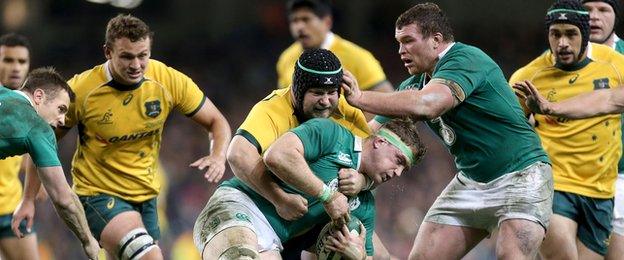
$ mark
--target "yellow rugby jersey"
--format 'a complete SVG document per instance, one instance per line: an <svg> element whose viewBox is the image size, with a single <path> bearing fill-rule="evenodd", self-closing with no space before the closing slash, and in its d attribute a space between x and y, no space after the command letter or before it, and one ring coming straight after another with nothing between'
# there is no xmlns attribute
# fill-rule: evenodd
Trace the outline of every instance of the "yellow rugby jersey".
<svg viewBox="0 0 624 260"><path fill-rule="evenodd" d="M174 108L190 117L201 108L205 100L203 93L191 79L182 73L156 60L149 60L144 80L133 86L124 86L112 80L108 62L73 77L68 83L76 94L76 101L70 105L66 120L66 127L78 126L79 135L78 146L72 162L72 174L76 193L80 195L93 195L101 193L118 196L132 202L141 202L155 197L159 192L161 181L155 174L158 169L158 158L161 141L161 136L166 118Z"/></svg>
<svg viewBox="0 0 624 260"><path fill-rule="evenodd" d="M608 115L586 119L576 120L540 115L535 115L536 123L536 132L540 135L542 144L553 164L554 190L573 193L594 198L612 198L615 192L614 187L617 176L618 162L622 152L621 145L620 115ZM624 83L621 72L624 67L624 57L607 46L592 43L588 50L588 56L593 60L586 65L568 71L560 69L554 66L554 57L549 50L526 66L515 72L509 81L513 83L523 80L531 80L542 95L552 102L556 102L571 98L578 95L600 89L615 88Z"/></svg>
<svg viewBox="0 0 624 260"><path fill-rule="evenodd" d="M269 95L255 105L237 131L237 133L243 136L258 148L259 152L263 153L276 139L289 130L299 125L299 123L294 113L292 102L291 88L275 90ZM349 105L342 95L338 103L338 107L336 112L329 117L335 121L348 129L357 136L364 137L368 136L371 132L362 111Z"/></svg>
<svg viewBox="0 0 624 260"><path fill-rule="evenodd" d="M353 43L333 34L334 38L328 49L334 53L339 59L343 67L353 73L359 84L360 89L365 90L370 89L387 79L380 64L370 52L360 47ZM279 88L288 88L292 83L292 76L294 72L294 67L297 60L303 51L302 45L296 41L280 55L276 68L277 69L278 85Z"/></svg>
<svg viewBox="0 0 624 260"><path fill-rule="evenodd" d="M22 185L19 176L20 168L23 158L22 156L14 156L0 160L0 215L10 214L15 210L21 198L22 192Z"/></svg>

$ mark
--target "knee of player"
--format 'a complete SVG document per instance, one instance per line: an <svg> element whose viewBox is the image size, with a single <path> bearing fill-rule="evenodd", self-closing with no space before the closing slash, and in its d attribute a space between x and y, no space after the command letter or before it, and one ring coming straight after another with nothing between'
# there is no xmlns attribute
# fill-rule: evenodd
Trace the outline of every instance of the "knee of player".
<svg viewBox="0 0 624 260"><path fill-rule="evenodd" d="M144 228L136 228L125 235L119 242L119 246L117 254L118 259L125 260L131 260L140 259L144 255L154 249L158 247L153 239Z"/></svg>

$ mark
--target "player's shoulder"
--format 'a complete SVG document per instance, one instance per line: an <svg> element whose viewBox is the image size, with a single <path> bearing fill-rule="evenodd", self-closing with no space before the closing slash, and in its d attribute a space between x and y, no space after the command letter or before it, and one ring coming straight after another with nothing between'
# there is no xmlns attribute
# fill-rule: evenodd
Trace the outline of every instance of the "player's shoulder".
<svg viewBox="0 0 624 260"><path fill-rule="evenodd" d="M252 111L257 112L261 112L269 114L272 116L281 115L290 115L293 110L291 100L289 96L290 94L290 88L285 88L281 89L274 90L268 95L260 101L253 106Z"/></svg>
<svg viewBox="0 0 624 260"><path fill-rule="evenodd" d="M188 76L174 68L169 66L162 62L151 58L148 62L148 66L144 76L148 79L153 80L161 82L164 81L168 81L178 79L187 79Z"/></svg>
<svg viewBox="0 0 624 260"><path fill-rule="evenodd" d="M106 67L107 62L103 64L97 65L90 69L82 72L73 76L68 82L73 91L79 96L92 89L102 85L109 81L107 74Z"/></svg>
<svg viewBox="0 0 624 260"><path fill-rule="evenodd" d="M515 71L511 76L510 81L514 81L523 80L530 78L538 72L548 68L553 68L554 65L551 51L547 50L534 59L524 66Z"/></svg>
<svg viewBox="0 0 624 260"><path fill-rule="evenodd" d="M334 35L334 42L330 49L333 52L339 57L342 55L356 56L359 55L372 55L368 50L362 47L351 41L345 39L335 34Z"/></svg>
<svg viewBox="0 0 624 260"><path fill-rule="evenodd" d="M286 66L293 66L294 62L296 61L303 51L302 45L297 42L294 42L280 54L277 64L278 68L280 68Z"/></svg>
<svg viewBox="0 0 624 260"><path fill-rule="evenodd" d="M346 128L337 122L329 118L313 118L301 124L302 128L314 129L314 130L324 134L334 136L338 136L342 134L347 134L351 132Z"/></svg>
<svg viewBox="0 0 624 260"><path fill-rule="evenodd" d="M66 82L76 94L76 99L79 100L81 99L94 89L106 84L106 82L110 81L110 77L107 71L106 65L107 63L103 63L92 68L75 75Z"/></svg>
<svg viewBox="0 0 624 260"><path fill-rule="evenodd" d="M612 63L620 66L624 65L624 55L618 52L614 49L608 46L601 44L590 43L592 44L592 50L591 56L592 60L599 62L603 62Z"/></svg>

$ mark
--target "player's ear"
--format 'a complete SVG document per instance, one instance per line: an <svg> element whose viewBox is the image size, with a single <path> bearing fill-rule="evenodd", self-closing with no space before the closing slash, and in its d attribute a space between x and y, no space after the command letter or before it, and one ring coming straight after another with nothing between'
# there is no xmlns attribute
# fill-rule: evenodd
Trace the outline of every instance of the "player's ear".
<svg viewBox="0 0 624 260"><path fill-rule="evenodd" d="M103 50L106 58L109 59L113 58L112 57L111 51L112 51L110 47L106 44L103 45Z"/></svg>
<svg viewBox="0 0 624 260"><path fill-rule="evenodd" d="M378 148L382 145L387 142L385 139L379 136L374 136L373 139L373 148L377 149Z"/></svg>
<svg viewBox="0 0 624 260"><path fill-rule="evenodd" d="M329 30L331 30L331 29L333 25L333 19L331 15L326 15L325 17L321 18L322 22L326 25Z"/></svg>
<svg viewBox="0 0 624 260"><path fill-rule="evenodd" d="M46 97L45 93L43 89L38 88L34 90L32 94L33 96L33 101L35 104L39 104L43 102L44 101Z"/></svg>
<svg viewBox="0 0 624 260"><path fill-rule="evenodd" d="M436 32L430 37L433 39L434 49L437 49L439 46L443 41L443 36L440 32Z"/></svg>

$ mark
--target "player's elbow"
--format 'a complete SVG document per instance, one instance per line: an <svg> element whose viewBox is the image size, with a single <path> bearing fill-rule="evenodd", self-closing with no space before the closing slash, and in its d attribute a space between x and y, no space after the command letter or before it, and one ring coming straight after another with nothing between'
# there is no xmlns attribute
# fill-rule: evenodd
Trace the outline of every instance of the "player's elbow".
<svg viewBox="0 0 624 260"><path fill-rule="evenodd" d="M278 148L272 147L271 147L264 153L263 160L267 168L276 174L277 174L281 171L276 169L280 169L285 161L286 153L284 150Z"/></svg>
<svg viewBox="0 0 624 260"><path fill-rule="evenodd" d="M433 104L422 103L413 107L410 112L410 116L417 119L422 120L431 120L436 118L442 115L444 111L444 110L438 107L437 105Z"/></svg>
<svg viewBox="0 0 624 260"><path fill-rule="evenodd" d="M414 102L410 112L412 117L422 120L431 120L439 117L447 111L453 107L454 101L452 98L452 96L448 97L446 95L432 94L420 96Z"/></svg>
<svg viewBox="0 0 624 260"><path fill-rule="evenodd" d="M49 189L52 191L48 191L51 200L55 207L61 209L66 210L72 207L73 203L73 195L71 191L72 190L65 190L61 189Z"/></svg>

